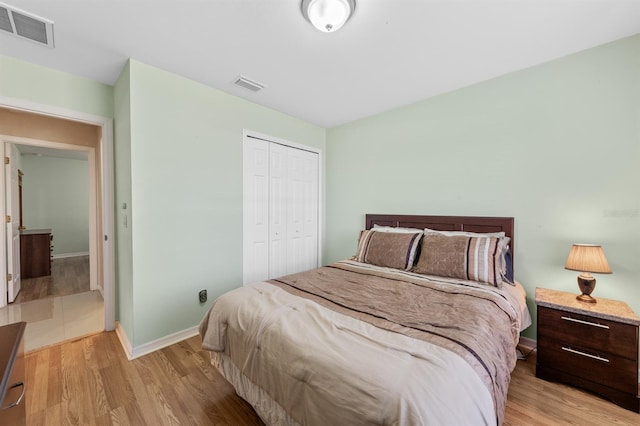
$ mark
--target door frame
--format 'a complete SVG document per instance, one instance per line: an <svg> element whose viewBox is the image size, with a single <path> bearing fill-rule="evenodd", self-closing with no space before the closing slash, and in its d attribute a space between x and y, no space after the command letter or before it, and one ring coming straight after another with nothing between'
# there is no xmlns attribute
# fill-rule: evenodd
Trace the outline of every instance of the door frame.
<svg viewBox="0 0 640 426"><path fill-rule="evenodd" d="M0 141L2 154L5 160L4 169L0 175L0 188L3 188L4 196L0 202L2 212L12 219L9 221L5 221L4 232L6 233L4 238L0 240L5 242L4 247L6 251L4 258L4 262L0 262L0 276L7 276L7 280L2 280L0 302L5 305L10 301L13 302L20 290L21 273L20 254L20 207L17 201L19 188L19 184L16 180L14 188L14 178L19 179L19 171L17 165L17 161L18 151L14 144L0 137ZM9 281L9 271L11 271L12 279ZM7 165L6 159L10 160ZM17 286L17 292L14 290Z"/></svg>
<svg viewBox="0 0 640 426"><path fill-rule="evenodd" d="M6 253L5 257L4 270L0 270L0 276L7 274L7 279L2 281L6 286L6 293L3 288L2 294L3 302L6 304L9 300L14 301L20 289L21 274L20 267L20 204L18 200L19 192L19 170L17 166L17 160L18 152L14 144L0 138L1 148L5 160L4 169L0 175L0 187L4 188L4 196L1 202L3 214L11 217L11 220L5 223L4 229L6 233L5 240L5 246ZM12 279L8 280L9 272L11 271ZM6 159L10 160L7 165ZM9 252L11 255L9 259Z"/></svg>
<svg viewBox="0 0 640 426"><path fill-rule="evenodd" d="M102 278L103 289L105 330L110 331L115 329L115 253L114 210L114 168L113 145L113 119L106 117L72 110L56 106L39 104L31 101L0 96L0 107L28 112L94 125L101 128L102 137L97 148L74 145L9 136L2 136L3 140L11 142L14 140L31 141L27 144L43 146L60 149L61 146L71 147L75 150L99 150L101 162L100 172L101 192L101 210L97 209L95 161L95 155L89 154L89 168L94 170L93 174L89 172L90 200L90 229L93 223L96 232L90 232L90 255L92 249L97 251L98 244L102 243ZM95 223L98 217L101 217L102 229L101 234ZM6 243L6 234L3 229L0 240ZM6 280L0 288L5 287L4 298L6 301ZM98 267L91 268L97 274ZM89 256L97 262L96 256ZM4 255L3 264L7 261ZM4 187L1 192L4 196ZM0 296L0 307L2 300Z"/></svg>
<svg viewBox="0 0 640 426"><path fill-rule="evenodd" d="M13 136L9 136L0 134L0 142L15 145L26 145L63 150L81 151L87 153L88 172L87 179L89 191L88 197L89 201L89 250L90 272L90 290L100 290L104 297L104 292L98 284L98 242L100 241L98 225L97 199L96 192L97 177L95 155L96 149L92 147L27 138ZM6 180L4 188L0 188L6 195ZM8 237L0 235L0 241ZM2 303L2 296L0 296L0 307ZM3 270L0 269L0 276Z"/></svg>

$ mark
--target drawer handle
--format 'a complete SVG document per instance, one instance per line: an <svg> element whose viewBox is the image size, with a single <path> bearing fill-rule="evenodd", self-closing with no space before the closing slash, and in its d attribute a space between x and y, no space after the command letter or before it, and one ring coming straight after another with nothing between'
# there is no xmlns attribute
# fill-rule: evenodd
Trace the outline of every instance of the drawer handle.
<svg viewBox="0 0 640 426"><path fill-rule="evenodd" d="M19 397L15 402L10 404L5 407L0 408L0 410L4 410L12 408L19 405L22 401L24 397L25 393L25 386L23 382L18 382L14 384L8 389L11 389L16 388L21 386L22 387L22 391L20 396Z"/></svg>
<svg viewBox="0 0 640 426"><path fill-rule="evenodd" d="M568 352L587 357L600 361L609 363L609 359L579 351L570 348L564 347L561 348L561 349Z"/></svg>
<svg viewBox="0 0 640 426"><path fill-rule="evenodd" d="M609 329L610 327L606 325L591 322L572 318L563 316L562 315L561 319L578 323L586 325L588 325L605 329Z"/></svg>

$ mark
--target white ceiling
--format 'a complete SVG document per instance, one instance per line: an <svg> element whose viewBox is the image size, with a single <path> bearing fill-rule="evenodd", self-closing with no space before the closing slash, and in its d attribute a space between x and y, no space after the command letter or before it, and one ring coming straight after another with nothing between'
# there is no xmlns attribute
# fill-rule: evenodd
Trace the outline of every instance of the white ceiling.
<svg viewBox="0 0 640 426"><path fill-rule="evenodd" d="M133 58L327 128L391 109L625 37L640 33L640 0L358 0L354 16L339 32L326 34L318 32L302 17L299 0L0 0L11 5L54 21L55 49L50 49L0 32L0 53L113 85L128 58ZM267 86L256 94L231 83L240 74Z"/></svg>

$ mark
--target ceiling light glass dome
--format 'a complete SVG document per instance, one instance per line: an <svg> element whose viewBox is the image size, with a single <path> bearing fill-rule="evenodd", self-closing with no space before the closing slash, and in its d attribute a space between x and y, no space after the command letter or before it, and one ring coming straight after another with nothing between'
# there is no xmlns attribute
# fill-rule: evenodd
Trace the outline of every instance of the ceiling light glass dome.
<svg viewBox="0 0 640 426"><path fill-rule="evenodd" d="M355 0L302 0L302 12L304 16L314 27L323 32L334 32L341 28L346 23L353 13L355 9Z"/></svg>

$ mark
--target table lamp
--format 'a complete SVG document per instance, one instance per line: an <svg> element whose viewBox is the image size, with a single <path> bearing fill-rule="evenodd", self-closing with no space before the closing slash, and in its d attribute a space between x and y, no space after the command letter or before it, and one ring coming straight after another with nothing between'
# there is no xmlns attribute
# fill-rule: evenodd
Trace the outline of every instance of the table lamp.
<svg viewBox="0 0 640 426"><path fill-rule="evenodd" d="M596 303L596 299L590 295L595 288L596 280L590 273L610 273L612 272L609 266L608 262L600 245L582 244L573 244L565 265L565 269L583 272L577 278L578 284L582 294L577 296L577 300L588 303Z"/></svg>

